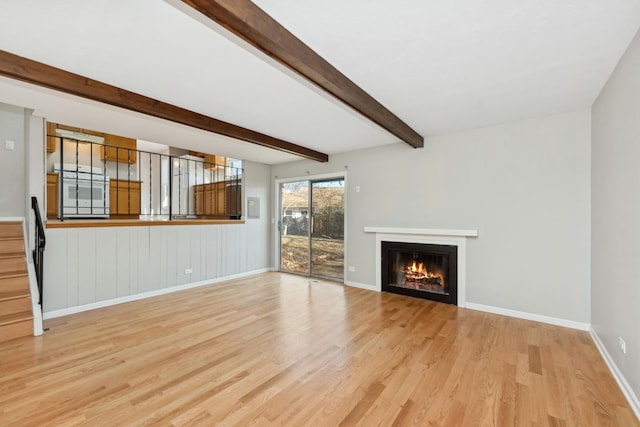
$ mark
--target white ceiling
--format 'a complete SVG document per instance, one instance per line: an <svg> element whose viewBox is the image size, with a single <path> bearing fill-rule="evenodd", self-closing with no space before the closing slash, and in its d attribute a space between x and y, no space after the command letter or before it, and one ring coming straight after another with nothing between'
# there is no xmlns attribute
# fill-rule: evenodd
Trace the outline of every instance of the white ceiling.
<svg viewBox="0 0 640 427"><path fill-rule="evenodd" d="M258 5L422 135L427 136L566 111L591 105L640 25L640 0L369 0L365 1L253 0ZM177 0L3 0L0 6L0 49L1 49L329 154L398 142L395 137L366 120L210 22ZM272 164L294 160L298 157L7 79L0 79L0 101L28 107L50 120L176 146Z"/></svg>

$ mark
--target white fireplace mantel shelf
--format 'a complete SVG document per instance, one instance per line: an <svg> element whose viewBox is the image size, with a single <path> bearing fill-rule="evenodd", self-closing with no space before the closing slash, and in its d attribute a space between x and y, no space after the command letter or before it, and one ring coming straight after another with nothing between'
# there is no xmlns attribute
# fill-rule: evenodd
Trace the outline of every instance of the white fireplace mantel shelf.
<svg viewBox="0 0 640 427"><path fill-rule="evenodd" d="M378 227L364 227L364 233L404 234L421 235L444 236L478 237L478 230L448 229L433 229L411 228Z"/></svg>

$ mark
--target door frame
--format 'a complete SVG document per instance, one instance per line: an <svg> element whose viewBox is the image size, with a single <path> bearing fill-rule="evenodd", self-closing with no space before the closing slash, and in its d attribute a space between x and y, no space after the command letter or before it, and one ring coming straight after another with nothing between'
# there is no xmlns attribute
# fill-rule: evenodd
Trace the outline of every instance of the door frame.
<svg viewBox="0 0 640 427"><path fill-rule="evenodd" d="M272 223L273 247L274 254L272 267L274 271L280 271L281 255L281 246L280 231L278 227L278 223L281 219L281 214L280 185L284 183L303 181L328 180L331 179L344 179L344 204L343 208L344 212L344 251L343 284L346 280L347 274L347 255L348 244L347 240L348 232L347 220L348 216L347 208L348 204L348 182L347 171L312 175L307 175L288 178L276 178L274 184L274 201Z"/></svg>

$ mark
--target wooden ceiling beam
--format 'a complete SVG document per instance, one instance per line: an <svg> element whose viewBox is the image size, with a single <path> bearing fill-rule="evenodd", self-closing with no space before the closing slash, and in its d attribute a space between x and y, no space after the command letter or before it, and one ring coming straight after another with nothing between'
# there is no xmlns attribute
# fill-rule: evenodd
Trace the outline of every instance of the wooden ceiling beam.
<svg viewBox="0 0 640 427"><path fill-rule="evenodd" d="M0 50L0 75L66 93L181 124L252 143L321 162L328 162L328 155L317 151L198 113L95 80Z"/></svg>
<svg viewBox="0 0 640 427"><path fill-rule="evenodd" d="M343 102L380 126L410 145L417 148L423 147L424 141L423 137L319 55L261 9L249 0L181 0L185 3L300 75Z"/></svg>

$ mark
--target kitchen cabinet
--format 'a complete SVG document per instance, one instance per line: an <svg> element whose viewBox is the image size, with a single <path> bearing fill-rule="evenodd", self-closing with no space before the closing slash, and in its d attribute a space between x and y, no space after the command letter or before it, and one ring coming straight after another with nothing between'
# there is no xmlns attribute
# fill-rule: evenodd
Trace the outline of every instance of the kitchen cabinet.
<svg viewBox="0 0 640 427"><path fill-rule="evenodd" d="M241 214L241 187L237 186L235 181L222 181L214 183L197 185L194 186L194 212L196 216L215 217L222 217L227 218L232 217L239 218Z"/></svg>
<svg viewBox="0 0 640 427"><path fill-rule="evenodd" d="M204 215L204 187L200 185L196 185L198 186L194 186L194 214L198 216Z"/></svg>
<svg viewBox="0 0 640 427"><path fill-rule="evenodd" d="M137 159L137 139L99 132L91 130L55 123L47 122L47 140L46 145L47 153L53 153L59 145L61 138L56 136L56 129L61 129L100 137L104 138L104 144L107 146L101 146L101 158L110 161L115 161L121 163L136 163Z"/></svg>
<svg viewBox="0 0 640 427"><path fill-rule="evenodd" d="M60 129L69 131L106 138L104 133L91 130L51 122L47 122L46 129L47 136L46 139L46 149L47 153L51 153L55 152L60 145L61 137L56 136L56 129Z"/></svg>
<svg viewBox="0 0 640 427"><path fill-rule="evenodd" d="M47 189L46 212L47 218L52 219L56 219L58 216L58 209L59 205L58 192L59 188L58 181L58 173L47 173Z"/></svg>
<svg viewBox="0 0 640 427"><path fill-rule="evenodd" d="M194 188L194 213L198 216L224 216L224 189L223 182L195 185Z"/></svg>
<svg viewBox="0 0 640 427"><path fill-rule="evenodd" d="M60 138L55 137L47 136L46 141L46 152L49 153L54 153L56 150L56 148L59 144L59 140Z"/></svg>
<svg viewBox="0 0 640 427"><path fill-rule="evenodd" d="M231 218L240 218L241 214L241 205L242 207L241 198L241 187L238 181L226 181L225 195L226 199L225 208L225 214Z"/></svg>
<svg viewBox="0 0 640 427"><path fill-rule="evenodd" d="M202 158L204 165L204 169L215 169L221 167L226 167L226 157L222 156L193 151L189 151L189 155Z"/></svg>
<svg viewBox="0 0 640 427"><path fill-rule="evenodd" d="M110 217L117 219L138 219L141 212L141 204L140 193L141 181L133 181L110 179L110 186L109 190L110 194Z"/></svg>
<svg viewBox="0 0 640 427"><path fill-rule="evenodd" d="M204 163L205 161L204 168L207 169L214 169L220 167L224 167L226 164L226 157L220 156L218 155L204 154Z"/></svg>
<svg viewBox="0 0 640 427"><path fill-rule="evenodd" d="M137 157L137 139L108 134L105 134L105 146L101 146L101 158L102 158L108 161L113 161L121 163L136 163Z"/></svg>
<svg viewBox="0 0 640 427"><path fill-rule="evenodd" d="M216 215L226 215L225 196L225 182L216 182L216 191L215 195L216 199Z"/></svg>
<svg viewBox="0 0 640 427"><path fill-rule="evenodd" d="M47 133L46 138L46 153L52 153L56 151L56 147L60 144L59 143L60 138L53 136L55 134L55 130L57 126L55 123L47 122L46 133Z"/></svg>

